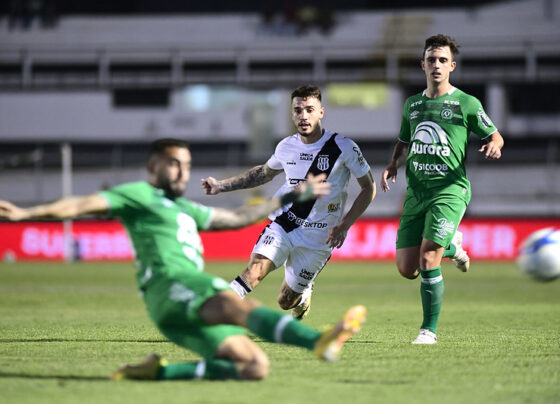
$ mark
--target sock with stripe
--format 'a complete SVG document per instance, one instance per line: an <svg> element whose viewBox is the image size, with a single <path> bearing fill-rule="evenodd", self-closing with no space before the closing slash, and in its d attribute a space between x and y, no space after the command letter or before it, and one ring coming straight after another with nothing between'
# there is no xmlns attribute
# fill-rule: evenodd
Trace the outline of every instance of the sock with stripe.
<svg viewBox="0 0 560 404"><path fill-rule="evenodd" d="M443 257L444 258L452 258L455 256L456 252L456 246L452 243L444 250Z"/></svg>
<svg viewBox="0 0 560 404"><path fill-rule="evenodd" d="M429 330L435 333L439 317L444 293L444 284L441 272L441 266L438 267L419 271L422 278L420 290L421 294L423 311L423 321L420 328Z"/></svg>
<svg viewBox="0 0 560 404"><path fill-rule="evenodd" d="M247 328L255 334L271 342L281 343L298 346L312 350L322 333L306 326L292 317L262 306L255 309L250 312L247 320Z"/></svg>
<svg viewBox="0 0 560 404"><path fill-rule="evenodd" d="M239 274L229 285L237 295L243 299L245 296L253 290L247 281L240 275Z"/></svg>
<svg viewBox="0 0 560 404"><path fill-rule="evenodd" d="M235 379L239 379L239 375L236 364L231 361L220 359L214 359L210 360L202 360L198 362L194 362L176 363L163 366L158 370L157 380L181 380L204 379L216 380Z"/></svg>

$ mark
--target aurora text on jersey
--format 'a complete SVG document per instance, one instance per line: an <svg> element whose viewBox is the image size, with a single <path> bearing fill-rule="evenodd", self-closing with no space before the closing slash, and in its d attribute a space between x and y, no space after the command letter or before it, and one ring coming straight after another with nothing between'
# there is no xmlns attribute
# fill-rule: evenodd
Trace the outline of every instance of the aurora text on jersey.
<svg viewBox="0 0 560 404"><path fill-rule="evenodd" d="M406 168L407 172L408 186L418 191L426 191L432 189L437 189L453 184L459 185L470 195L470 185L466 175L465 162L467 142L470 132L475 133L482 140L497 130L484 111L479 101L473 97L456 88L452 88L448 93L436 98L428 98L424 92L411 97L406 102L404 107L399 140L409 144Z"/></svg>

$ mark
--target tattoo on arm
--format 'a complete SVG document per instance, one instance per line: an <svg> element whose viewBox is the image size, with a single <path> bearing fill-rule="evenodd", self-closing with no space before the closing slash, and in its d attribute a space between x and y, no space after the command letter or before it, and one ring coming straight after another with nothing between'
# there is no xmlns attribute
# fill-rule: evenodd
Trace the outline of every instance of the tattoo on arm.
<svg viewBox="0 0 560 404"><path fill-rule="evenodd" d="M222 180L220 187L222 192L226 192L241 189L253 188L268 182L272 180L281 170L271 170L266 164L258 166L252 168L246 172L237 176Z"/></svg>

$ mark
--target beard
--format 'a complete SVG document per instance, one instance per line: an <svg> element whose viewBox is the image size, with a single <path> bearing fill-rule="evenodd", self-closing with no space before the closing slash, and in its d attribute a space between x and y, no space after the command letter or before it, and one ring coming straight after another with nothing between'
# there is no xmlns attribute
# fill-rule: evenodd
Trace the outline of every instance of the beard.
<svg viewBox="0 0 560 404"><path fill-rule="evenodd" d="M172 182L167 178L158 178L158 188L164 190L166 194L174 198L182 196L187 186L184 186L178 182Z"/></svg>

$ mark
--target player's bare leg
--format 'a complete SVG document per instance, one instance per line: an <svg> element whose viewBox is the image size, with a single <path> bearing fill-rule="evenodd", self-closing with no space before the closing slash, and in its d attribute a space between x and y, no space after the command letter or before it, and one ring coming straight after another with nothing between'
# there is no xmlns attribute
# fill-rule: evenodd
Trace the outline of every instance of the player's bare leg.
<svg viewBox="0 0 560 404"><path fill-rule="evenodd" d="M307 316L311 305L311 299L312 285L302 293L296 292L289 287L285 280L283 280L280 293L277 299L279 306L284 310L292 309L292 316L299 320L300 320Z"/></svg>
<svg viewBox="0 0 560 404"><path fill-rule="evenodd" d="M414 247L400 248L396 250L396 260L397 268L400 274L404 277L408 279L415 279L419 276L420 254L420 246L412 246Z"/></svg>
<svg viewBox="0 0 560 404"><path fill-rule="evenodd" d="M230 287L235 291L237 295L243 298L255 288L256 288L265 277L277 267L274 264L271 260L260 254L252 254L247 267L238 277L230 283Z"/></svg>

